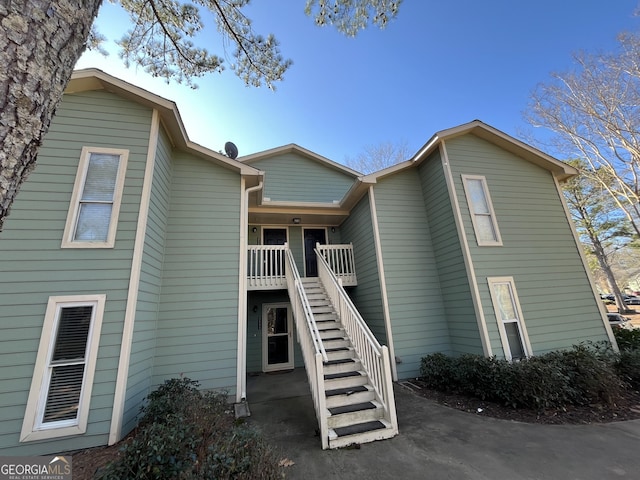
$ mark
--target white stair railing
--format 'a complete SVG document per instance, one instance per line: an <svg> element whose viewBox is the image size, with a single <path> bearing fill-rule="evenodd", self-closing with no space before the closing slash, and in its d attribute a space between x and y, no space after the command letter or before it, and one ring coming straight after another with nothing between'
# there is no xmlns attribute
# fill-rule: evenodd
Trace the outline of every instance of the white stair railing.
<svg viewBox="0 0 640 480"><path fill-rule="evenodd" d="M396 433L398 429L391 371L391 367L388 347L381 346L362 318L343 288L341 282L332 271L324 256L316 249L318 268L318 275L338 315L365 370L374 389L388 416L388 420Z"/></svg>
<svg viewBox="0 0 640 480"><path fill-rule="evenodd" d="M318 422L323 449L328 449L328 425L326 413L326 400L324 388L324 367L323 362L328 360L308 299L305 292L291 251L286 247L286 258L285 267L287 288L293 311L299 341L303 355L308 379Z"/></svg>
<svg viewBox="0 0 640 480"><path fill-rule="evenodd" d="M316 248L327 262L330 269L341 282L343 286L353 286L357 285L355 262L352 244L342 244L322 245L318 243Z"/></svg>

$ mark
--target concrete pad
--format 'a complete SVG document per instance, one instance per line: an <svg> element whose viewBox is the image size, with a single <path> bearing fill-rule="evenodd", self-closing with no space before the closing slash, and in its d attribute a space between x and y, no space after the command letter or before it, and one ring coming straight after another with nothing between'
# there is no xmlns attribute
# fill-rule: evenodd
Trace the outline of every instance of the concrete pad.
<svg viewBox="0 0 640 480"><path fill-rule="evenodd" d="M247 421L256 426L280 452L281 456L295 463L284 470L288 479L431 479L471 479L492 480L504 478L525 479L598 480L624 478L633 479L640 478L640 421L587 425L537 425L494 419L450 409L420 396L400 385L395 386L396 401L400 433L396 438L362 445L358 448L323 451L316 432L317 424L310 395L300 383L307 383L302 368L295 371L281 376L261 376L248 380L248 399L253 414ZM262 390L268 395L262 399L256 395ZM276 389L265 386L274 379ZM257 383L262 383L259 389L251 389Z"/></svg>

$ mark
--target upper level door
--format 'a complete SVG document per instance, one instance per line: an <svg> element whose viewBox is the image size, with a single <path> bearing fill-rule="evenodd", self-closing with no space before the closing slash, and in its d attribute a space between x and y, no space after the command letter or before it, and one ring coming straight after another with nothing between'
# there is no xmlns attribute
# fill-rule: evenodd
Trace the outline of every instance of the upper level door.
<svg viewBox="0 0 640 480"><path fill-rule="evenodd" d="M305 277L318 277L317 259L314 250L317 243L326 244L326 229L323 228L319 229L305 228L303 232L304 238Z"/></svg>

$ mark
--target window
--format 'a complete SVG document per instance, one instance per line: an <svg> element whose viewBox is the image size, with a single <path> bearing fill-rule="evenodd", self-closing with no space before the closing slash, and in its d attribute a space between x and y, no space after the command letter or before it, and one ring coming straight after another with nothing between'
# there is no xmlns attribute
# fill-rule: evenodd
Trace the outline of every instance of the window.
<svg viewBox="0 0 640 480"><path fill-rule="evenodd" d="M112 248L114 244L128 154L127 150L90 147L83 147L75 182L62 243L62 248Z"/></svg>
<svg viewBox="0 0 640 480"><path fill-rule="evenodd" d="M502 245L502 242L485 177L481 176L462 175L463 183L474 229L478 245L483 246L497 246Z"/></svg>
<svg viewBox="0 0 640 480"><path fill-rule="evenodd" d="M492 278L488 278L489 287L505 356L506 360L513 360L525 358L532 355L532 351L518 299L513 278L511 277L496 277Z"/></svg>
<svg viewBox="0 0 640 480"><path fill-rule="evenodd" d="M91 296L50 297L47 308L20 440L25 441L37 440L84 433L86 429L90 399L105 301L106 295L89 295Z"/></svg>

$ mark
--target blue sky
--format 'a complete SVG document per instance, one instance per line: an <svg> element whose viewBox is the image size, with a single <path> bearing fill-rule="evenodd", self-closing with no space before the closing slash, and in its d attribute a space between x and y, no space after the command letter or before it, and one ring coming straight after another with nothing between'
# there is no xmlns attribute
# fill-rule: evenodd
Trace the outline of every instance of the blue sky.
<svg viewBox="0 0 640 480"><path fill-rule="evenodd" d="M293 142L339 163L357 156L366 147L388 142L405 143L411 152L415 152L436 132L477 118L515 137L528 127L522 116L532 89L540 82L548 82L550 72L570 70L572 54L580 50L591 52L615 50L617 34L622 31L639 31L640 17L633 15L639 0L538 0L534 1L502 0L404 0L397 17L384 31L373 27L350 39L329 27L319 28L304 13L304 1L254 0L246 13L254 22L254 29L264 34L274 33L280 42L283 55L295 62L275 91L246 87L230 70L198 79L198 90L152 78L141 70L125 69L111 44L104 45L115 53L106 58L89 51L79 60L77 68L95 67L176 102L191 140L213 150L222 151L225 141L234 141L242 156ZM97 27L108 39L119 39L127 28L128 17L117 6L105 1L98 19ZM215 28L199 40L215 53L222 53Z"/></svg>

